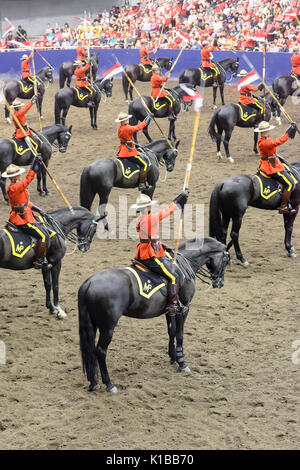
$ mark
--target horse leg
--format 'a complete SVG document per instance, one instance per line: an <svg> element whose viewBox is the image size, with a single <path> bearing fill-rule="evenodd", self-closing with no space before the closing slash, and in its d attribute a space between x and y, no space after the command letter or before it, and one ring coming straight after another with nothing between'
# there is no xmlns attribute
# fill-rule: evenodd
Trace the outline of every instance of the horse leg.
<svg viewBox="0 0 300 470"><path fill-rule="evenodd" d="M111 232L111 230L108 224L107 218L106 217L107 215L105 211L108 200L112 187L101 188L103 189L100 191L98 191L99 199L99 205L98 209L101 221L102 221L105 230L109 232ZM105 193L104 191L105 188Z"/></svg>
<svg viewBox="0 0 300 470"><path fill-rule="evenodd" d="M4 200L7 202L8 202L8 199L6 191L6 178L2 178L1 176L0 181L0 185Z"/></svg>
<svg viewBox="0 0 300 470"><path fill-rule="evenodd" d="M7 123L11 124L10 113L8 108L7 107L7 106L4 107L5 113L5 118L7 122Z"/></svg>
<svg viewBox="0 0 300 470"><path fill-rule="evenodd" d="M171 140L173 135L173 137L176 141L175 132L175 120L171 119L170 118L169 124L169 128L168 139Z"/></svg>
<svg viewBox="0 0 300 470"><path fill-rule="evenodd" d="M227 236L228 228L230 221L230 217L229 217L223 213L222 215L221 230L221 238L219 241L225 245L226 245Z"/></svg>
<svg viewBox="0 0 300 470"><path fill-rule="evenodd" d="M229 147L229 142L232 134L232 130L226 130L225 133L224 141L223 142L225 150L226 156L226 157L230 163L234 163L234 161L232 157L230 156Z"/></svg>
<svg viewBox="0 0 300 470"><path fill-rule="evenodd" d="M70 87L71 81L71 77L68 77L67 80L67 87Z"/></svg>
<svg viewBox="0 0 300 470"><path fill-rule="evenodd" d="M299 207L298 207L295 214L285 214L283 215L284 219L285 235L285 247L288 253L288 256L291 257L295 258L296 254L293 245L292 247L291 239L293 230L294 222L299 210Z"/></svg>
<svg viewBox="0 0 300 470"><path fill-rule="evenodd" d="M56 313L58 319L63 319L67 317L67 315L60 306L59 303L59 277L61 269L61 260L53 266L51 270L52 285L53 293L54 312L52 313Z"/></svg>
<svg viewBox="0 0 300 470"><path fill-rule="evenodd" d="M47 176L46 171L43 165L41 168L42 179L43 189L43 194L45 195L49 195L49 192L47 188L47 180L46 182ZM48 165L49 164L45 165L48 166Z"/></svg>
<svg viewBox="0 0 300 470"><path fill-rule="evenodd" d="M188 373L190 370L184 361L183 344L184 320L185 321L187 314L187 312L184 316L182 313L180 314L175 315L176 325L176 362L178 363L180 371Z"/></svg>
<svg viewBox="0 0 300 470"><path fill-rule="evenodd" d="M232 227L230 235L235 251L237 259L238 259L244 267L248 266L248 261L244 258L239 245L239 233L241 226L242 222L242 218L244 214L245 211L243 211L239 210L239 215L235 217L232 218Z"/></svg>
<svg viewBox="0 0 300 470"><path fill-rule="evenodd" d="M51 284L50 271L48 270L42 270L44 285L46 292L46 308L49 309L49 313L52 314L56 313L56 311L51 301Z"/></svg>
<svg viewBox="0 0 300 470"><path fill-rule="evenodd" d="M94 113L94 124L93 128L96 130L98 129L97 124L97 115L98 105L96 108L96 105L94 109L93 107Z"/></svg>
<svg viewBox="0 0 300 470"><path fill-rule="evenodd" d="M253 149L256 154L258 154L257 144L258 140L258 132L254 132L254 147Z"/></svg>
<svg viewBox="0 0 300 470"><path fill-rule="evenodd" d="M175 317L176 316L167 314L166 317L169 338L168 349L168 356L169 354L171 364L175 364L176 362L176 351L175 346L176 326Z"/></svg>
<svg viewBox="0 0 300 470"><path fill-rule="evenodd" d="M152 142L152 140L148 132L148 126L144 127L146 128L143 128L142 132L143 132L148 141L148 142ZM137 137L135 140L136 144L137 142Z"/></svg>
<svg viewBox="0 0 300 470"><path fill-rule="evenodd" d="M224 98L224 85L221 85L219 86L221 98L222 104L223 105L225 105Z"/></svg>
<svg viewBox="0 0 300 470"><path fill-rule="evenodd" d="M66 117L68 113L69 108L64 108L61 116L61 124L65 126L66 118Z"/></svg>
<svg viewBox="0 0 300 470"><path fill-rule="evenodd" d="M217 108L216 104L217 88L218 87L213 87L213 109L216 109Z"/></svg>
<svg viewBox="0 0 300 470"><path fill-rule="evenodd" d="M42 171L42 168L38 171L37 176L37 192L41 195L39 196L43 196L45 195L41 188Z"/></svg>
<svg viewBox="0 0 300 470"><path fill-rule="evenodd" d="M114 324L110 329L103 331L100 330L100 335L99 340L96 347L96 354L101 374L102 381L105 386L106 384L106 390L111 393L117 393L117 388L111 382L108 371L106 363L107 350L112 338L115 326Z"/></svg>
<svg viewBox="0 0 300 470"><path fill-rule="evenodd" d="M131 84L129 86L129 91L130 101L133 101L133 88Z"/></svg>

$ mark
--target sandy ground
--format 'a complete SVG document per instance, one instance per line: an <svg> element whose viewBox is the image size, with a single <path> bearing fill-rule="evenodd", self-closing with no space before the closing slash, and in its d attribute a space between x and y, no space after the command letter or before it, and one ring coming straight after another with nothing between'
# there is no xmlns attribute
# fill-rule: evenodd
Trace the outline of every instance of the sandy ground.
<svg viewBox="0 0 300 470"><path fill-rule="evenodd" d="M60 283L61 304L68 314L67 320L61 321L49 315L44 306L44 290L40 273L33 270L25 272L0 271L1 289L0 339L6 343L7 365L0 365L0 449L268 449L299 448L299 366L294 342L300 339L299 312L299 258L288 259L284 250L282 217L276 213L249 208L241 232L241 246L249 262L248 269L239 265L234 256L231 267L226 272L224 288L201 293L203 286L199 283L185 328L185 358L192 372L189 376L180 374L174 366L170 366L167 354L167 333L164 317L143 322L121 317L108 353L108 364L112 379L120 392L115 396L108 394L102 385L95 393L88 393L86 380L82 372L79 345L77 311L77 290L85 279L103 268L126 266L135 251L135 240L105 240L95 238L88 254L77 253L64 257ZM105 103L101 103L97 131L90 129L88 111L72 108L66 122L73 125L73 135L67 154L53 154L49 169L74 205L79 203L79 180L83 167L96 159L114 156L118 145L115 120L120 110L127 110L121 91L121 81L114 82L113 97ZM254 173L257 166L257 157L252 154L253 131L235 129L231 143L231 151L236 163L217 162L215 145L206 135L211 114L211 88L206 94L197 141L191 184L190 203L204 204L205 212L204 234L208 234L207 218L209 197L215 183L234 173ZM161 202L168 202L181 190L191 142L194 114L181 112L176 125L177 135L181 140L175 171L168 175L167 183L159 183L155 195ZM50 181L51 195L41 200L32 184L30 196L33 202L49 210L64 206ZM55 84L47 89L44 104L45 125L53 123L53 98L59 84ZM284 146L284 154L289 161L298 160L299 137ZM130 204L134 202L138 191L113 190L110 202L117 204L119 195L128 196ZM300 252L300 224L296 219L293 239L296 251ZM10 138L12 130L2 118L0 125L0 138ZM0 222L3 227L8 215L8 207L0 197ZM289 103L286 107L299 123L300 109ZM27 120L38 129L35 112L31 109ZM229 87L226 91L226 102L235 101ZM159 133L152 123L151 136L159 139ZM278 137L287 128L285 123L282 128L272 131ZM149 84L139 84L139 89L147 94ZM166 131L169 121L160 119L160 123Z"/></svg>

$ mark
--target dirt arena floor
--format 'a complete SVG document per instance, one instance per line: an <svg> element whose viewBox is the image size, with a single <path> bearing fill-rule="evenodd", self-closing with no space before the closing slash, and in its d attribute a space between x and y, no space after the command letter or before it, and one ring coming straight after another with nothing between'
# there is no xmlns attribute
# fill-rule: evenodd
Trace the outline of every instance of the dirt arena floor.
<svg viewBox="0 0 300 470"><path fill-rule="evenodd" d="M40 272L35 271L19 272L0 270L0 294L1 300L0 339L6 343L7 358L6 365L0 365L0 449L13 449L270 449L299 448L299 364L295 343L300 337L299 315L300 233L300 217L296 220L293 239L298 258L288 259L283 244L284 234L282 217L277 213L250 208L245 217L239 240L250 267L244 269L232 255L232 265L226 270L224 288L200 293L205 288L199 283L186 324L184 345L186 361L191 369L191 375L182 375L169 362L167 354L167 331L164 317L142 322L122 316L108 352L108 364L112 380L118 388L118 394L110 396L102 385L94 394L87 391L88 384L82 372L79 345L77 310L77 290L84 280L104 268L125 266L133 255L136 244L135 240L95 238L88 254L77 253L64 258L60 281L60 303L68 314L68 319L61 321L50 315L44 306L44 289ZM66 123L73 125L73 136L66 154L54 154L50 163L50 170L73 205L79 204L79 181L83 167L99 158L114 156L118 146L116 117L121 110L127 110L123 97L120 80L115 80L112 99L100 105L97 132L90 128L88 110L71 109ZM206 136L211 114L212 89L206 93L197 140L189 203L204 204L204 234L208 235L208 201L215 183L234 173L252 173L256 171L258 159L252 152L253 131L235 128L231 143L231 151L236 163L217 162L215 144ZM181 141L175 171L169 175L166 183L159 182L155 195L161 202L168 202L181 190L192 137L194 114L181 112L176 124L177 136ZM41 199L35 191L35 183L31 184L30 197L34 203L50 211L64 205L50 181L51 196ZM44 125L53 124L54 95L58 87L57 82L46 91L44 103ZM289 141L282 152L289 161L299 160L299 135L293 141ZM118 195L127 196L130 205L136 200L137 190L116 190L112 192L110 203L118 204ZM0 119L0 138L10 138L13 129ZM0 221L2 227L8 216L8 207L0 197ZM285 108L300 122L300 109L289 102ZM27 116L32 127L38 128L37 117L33 108ZM274 136L279 136L288 127L285 122L282 127L273 131ZM138 83L139 89L148 95L150 85ZM231 88L226 89L226 102L234 101ZM150 129L153 139L160 135L153 122ZM160 119L161 126L166 130L169 121Z"/></svg>

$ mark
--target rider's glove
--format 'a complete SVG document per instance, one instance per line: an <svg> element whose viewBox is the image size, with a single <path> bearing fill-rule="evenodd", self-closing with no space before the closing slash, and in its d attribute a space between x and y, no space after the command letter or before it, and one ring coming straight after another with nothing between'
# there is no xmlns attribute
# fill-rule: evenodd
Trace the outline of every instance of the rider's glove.
<svg viewBox="0 0 300 470"><path fill-rule="evenodd" d="M294 139L296 133L297 127L297 126L295 122L292 122L289 127L286 131L285 134L287 135L292 139Z"/></svg>
<svg viewBox="0 0 300 470"><path fill-rule="evenodd" d="M150 125L154 116L151 112L149 115L148 113L144 120L148 126Z"/></svg>
<svg viewBox="0 0 300 470"><path fill-rule="evenodd" d="M42 158L40 154L39 154L34 157L34 158L30 168L36 173L39 172L41 166L42 160Z"/></svg>
<svg viewBox="0 0 300 470"><path fill-rule="evenodd" d="M36 103L37 99L37 95L33 95L33 98L32 96L31 101L33 104Z"/></svg>
<svg viewBox="0 0 300 470"><path fill-rule="evenodd" d="M188 199L189 191L190 190L185 190L181 192L173 199L173 201L177 206L179 209L183 210L186 203Z"/></svg>

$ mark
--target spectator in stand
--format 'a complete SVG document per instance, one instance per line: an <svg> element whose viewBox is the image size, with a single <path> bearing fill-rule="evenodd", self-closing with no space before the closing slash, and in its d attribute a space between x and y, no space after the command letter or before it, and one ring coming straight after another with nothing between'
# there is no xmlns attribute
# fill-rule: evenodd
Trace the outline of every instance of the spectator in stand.
<svg viewBox="0 0 300 470"><path fill-rule="evenodd" d="M20 42L28 41L27 40L27 34L26 30L23 29L21 25L19 25L17 30L15 39Z"/></svg>

